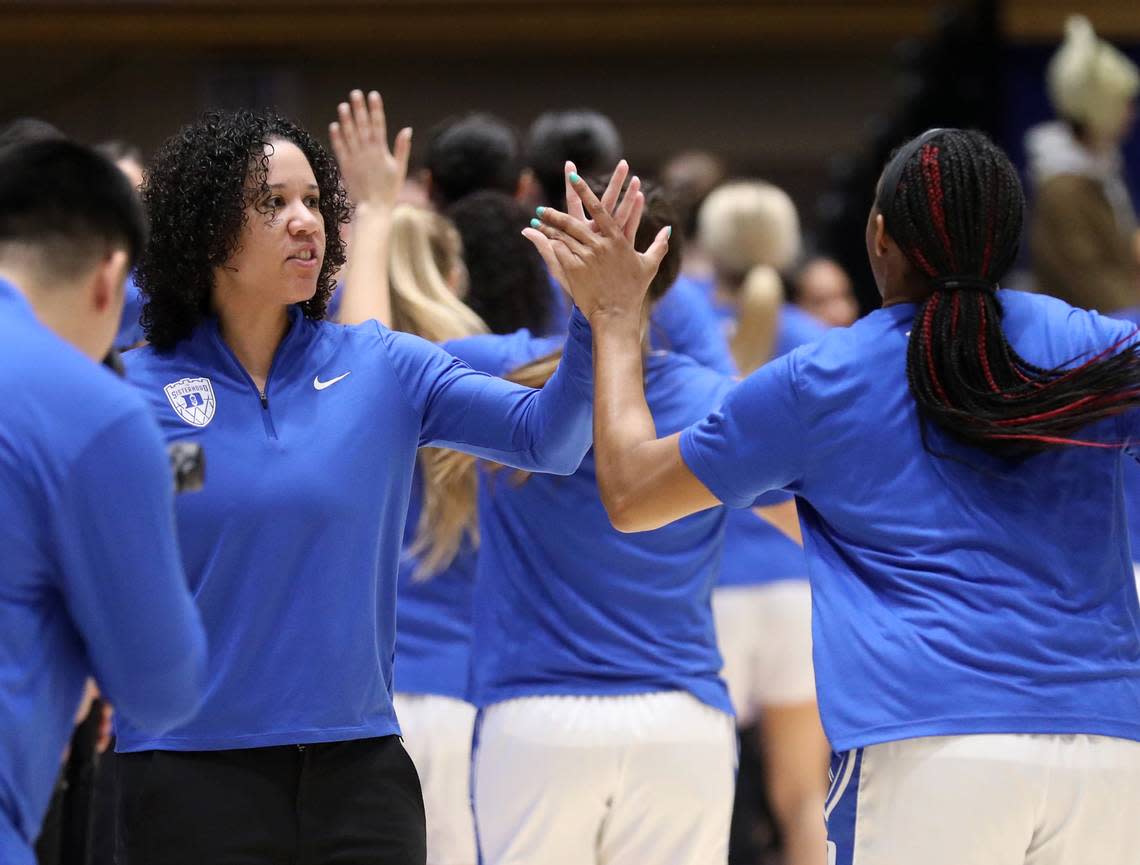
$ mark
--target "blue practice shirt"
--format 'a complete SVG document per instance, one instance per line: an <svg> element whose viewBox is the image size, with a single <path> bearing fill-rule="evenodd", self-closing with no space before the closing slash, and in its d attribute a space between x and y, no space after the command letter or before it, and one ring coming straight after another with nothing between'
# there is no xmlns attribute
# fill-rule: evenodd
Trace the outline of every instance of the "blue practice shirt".
<svg viewBox="0 0 1140 865"><path fill-rule="evenodd" d="M119 749L211 750L347 740L398 733L392 702L397 575L417 447L447 446L520 467L565 473L574 471L590 445L592 375L589 328L580 314L573 319L565 361L547 387L538 392L474 371L427 341L368 322L350 327L305 319L293 306L288 330L270 369L264 400L209 318L169 353L147 348L126 355L128 375L149 400L168 440L197 440L205 447L209 476L204 491L178 500L178 526L186 570L213 646L205 705L195 720L166 734L137 723L120 725Z"/></svg>
<svg viewBox="0 0 1140 865"><path fill-rule="evenodd" d="M724 508L712 508L655 531L631 535L614 530L598 495L592 452L574 475L564 478L533 476L520 486L509 471L485 472L479 491L481 542L476 570L471 701L481 706L516 697L539 695L613 695L680 689L731 715L732 708L719 673L721 666L709 601L719 567L725 520ZM719 404L733 381L682 356L654 352L645 360L646 390L659 434L675 433ZM549 343L520 334L513 337L474 337L449 343L447 348L479 369L509 371L549 352Z"/></svg>
<svg viewBox="0 0 1140 865"><path fill-rule="evenodd" d="M807 579L807 564L803 549L777 528L748 509L731 509L728 514L722 567L718 586L725 587L756 586L782 581ZM817 341L827 332L827 328L811 315L792 305L784 304L780 310L773 353L773 360L800 346ZM704 299L706 306L719 322L725 345L736 325L736 312L734 306L718 301L713 280L693 280L692 283ZM766 505L790 498L784 494L770 493L763 499Z"/></svg>
<svg viewBox="0 0 1140 865"><path fill-rule="evenodd" d="M651 313L649 333L651 348L687 356L709 368L728 376L735 375L737 371L729 349L724 329L707 296L709 288L705 282L682 274L654 306ZM564 335L570 302L558 282L551 275L552 306L551 323L547 331L548 335Z"/></svg>
<svg viewBox="0 0 1140 865"><path fill-rule="evenodd" d="M1140 615L1128 548L1123 499L1123 450L1067 447L1014 464L956 443L932 425L927 431L934 456L923 448L916 405L908 389L905 364L915 305L884 308L759 370L734 389L718 412L681 434L681 451L686 464L720 500L733 507L749 506L760 492L781 488L798 495L812 586L815 669L823 724L835 751L911 737L980 733L1085 733L1140 739ZM1050 367L1102 350L1130 334L1132 327L1039 295L1002 291L1003 329L1017 352L1034 364ZM1114 443L1138 439L1136 412L1089 428L1086 435Z"/></svg>
<svg viewBox="0 0 1140 865"><path fill-rule="evenodd" d="M396 655L396 692L438 695L466 700L468 695L470 650L472 637L472 597L478 551L465 539L452 563L440 573L423 580L415 577L418 560L409 551L414 541L422 502L422 473L417 465L404 539L399 573ZM503 353L513 355L521 345L538 351L538 356L562 349L565 337L536 338L525 329L509 335L485 335L479 338L483 344L502 343ZM494 374L506 374L511 368L482 369ZM444 349L450 350L450 344L445 342Z"/></svg>
<svg viewBox="0 0 1140 865"><path fill-rule="evenodd" d="M161 730L188 719L200 701L205 665L205 636L182 572L175 539L171 473L160 435L148 410L134 390L39 324L26 300L11 285L0 281L0 474L0 744L0 861L8 865L33 865L32 849L50 800L87 675L94 676L120 716Z"/></svg>
<svg viewBox="0 0 1140 865"><path fill-rule="evenodd" d="M442 571L424 578L416 575L419 560L409 552L415 538L423 497L423 475L417 465L406 525L398 577L395 672L395 691L405 693L439 695L461 700L466 699L471 635L471 607L477 551L468 539L464 538L454 560Z"/></svg>
<svg viewBox="0 0 1140 865"><path fill-rule="evenodd" d="M702 365L726 376L737 375L737 369L729 349L727 336L717 314L709 303L705 282L682 274L653 308L650 320L650 339L653 348L687 356Z"/></svg>

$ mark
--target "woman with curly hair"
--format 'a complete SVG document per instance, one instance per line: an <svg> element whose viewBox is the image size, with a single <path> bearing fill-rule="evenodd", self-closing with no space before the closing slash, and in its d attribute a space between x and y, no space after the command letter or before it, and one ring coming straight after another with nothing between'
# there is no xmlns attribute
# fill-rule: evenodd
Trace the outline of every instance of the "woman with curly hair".
<svg viewBox="0 0 1140 865"><path fill-rule="evenodd" d="M169 732L121 723L120 855L129 865L176 863L378 862L423 865L424 809L415 769L401 745L392 699L396 579L417 447L441 444L530 470L573 472L589 446L590 338L584 319L575 318L563 368L540 393L472 370L423 339L391 331L373 320L350 328L323 322L334 273L346 260L339 230L355 203L353 280L385 280L392 211L406 169L410 129L397 135L395 154L389 153L379 95L354 92L330 130L348 189L342 188L336 162L306 131L272 114L209 113L168 140L156 155L142 192L153 230L139 272L149 346L127 355L128 377L149 399L167 439L201 442L209 462L205 490L177 502L183 561L205 623L211 650L206 700L197 718Z"/></svg>
<svg viewBox="0 0 1140 865"><path fill-rule="evenodd" d="M652 261L644 261L603 213L593 234L558 212L544 211L540 232L528 232L549 261L558 260L577 303L592 323L596 349L595 456L600 493L613 523L627 533L650 530L718 505L747 506L766 490L783 489L797 495L812 587L815 668L822 719L833 750L834 783L825 805L829 861L838 865L1065 865L1073 862L1136 863L1135 826L1140 800L1140 606L1132 574L1122 493L1122 463L1140 437L1140 348L1136 328L1043 296L998 289L1015 258L1025 206L1018 176L1005 154L980 132L936 128L905 144L884 168L866 230L866 246L884 308L762 367L734 388L717 411L678 433L658 438L644 397L640 355L624 334L634 330ZM596 208L588 186L574 186Z"/></svg>

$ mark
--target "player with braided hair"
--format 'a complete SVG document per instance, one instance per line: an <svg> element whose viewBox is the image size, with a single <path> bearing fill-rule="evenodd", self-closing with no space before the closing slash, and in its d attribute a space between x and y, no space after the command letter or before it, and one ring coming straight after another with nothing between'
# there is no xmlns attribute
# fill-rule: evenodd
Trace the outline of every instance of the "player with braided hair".
<svg viewBox="0 0 1140 865"><path fill-rule="evenodd" d="M1021 229L1023 205L1022 192L1004 154L981 133L942 134L944 130L933 130L907 146L892 163L881 184L876 207L908 260L930 280L933 290L920 307L908 346L907 369L909 383L923 419L935 422L960 441L1008 456L1024 455L1062 444L1115 448L1115 443L1075 439L1076 433L1098 419L1116 415L1140 405L1140 365L1135 346L1112 345L1077 364L1046 370L1022 358L1005 338L995 276L1004 273L1013 262ZM948 194L965 206L945 207ZM981 189L988 200L970 200Z"/></svg>
<svg viewBox="0 0 1140 865"><path fill-rule="evenodd" d="M770 489L796 494L812 586L815 666L821 716L833 750L833 787L825 805L830 863L837 865L1060 865L1074 862L1135 863L1134 818L1140 803L1140 608L1132 575L1122 490L1122 467L1140 433L1135 326L1071 307L1053 298L997 289L1016 252L1024 205L1017 175L1005 156L981 134L941 128L902 147L884 170L867 228L867 249L884 308L760 368L731 392L720 409L681 433L658 439L642 395L641 358L622 341L633 328L650 263L619 238L603 212L589 234L549 209L534 240L548 260L558 260L577 305L591 321L595 363L594 450L599 490L614 525L625 531L645 531L720 503L742 508ZM584 184L574 185L592 211L597 204Z"/></svg>

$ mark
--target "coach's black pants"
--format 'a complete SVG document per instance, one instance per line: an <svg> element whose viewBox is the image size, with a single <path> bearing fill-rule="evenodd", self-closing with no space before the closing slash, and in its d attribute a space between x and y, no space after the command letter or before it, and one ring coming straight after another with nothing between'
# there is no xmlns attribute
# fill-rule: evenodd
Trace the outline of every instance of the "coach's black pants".
<svg viewBox="0 0 1140 865"><path fill-rule="evenodd" d="M425 865L425 811L417 771L397 736L334 743L208 752L153 751L118 755L120 793L117 865Z"/></svg>

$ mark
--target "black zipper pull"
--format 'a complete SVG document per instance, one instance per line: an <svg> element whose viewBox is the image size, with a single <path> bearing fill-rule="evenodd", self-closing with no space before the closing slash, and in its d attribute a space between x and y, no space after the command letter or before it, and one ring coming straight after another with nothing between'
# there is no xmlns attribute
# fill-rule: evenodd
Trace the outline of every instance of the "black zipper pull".
<svg viewBox="0 0 1140 865"><path fill-rule="evenodd" d="M259 395L262 407L267 410L268 408L268 399L267 394L263 391L259 391Z"/></svg>

